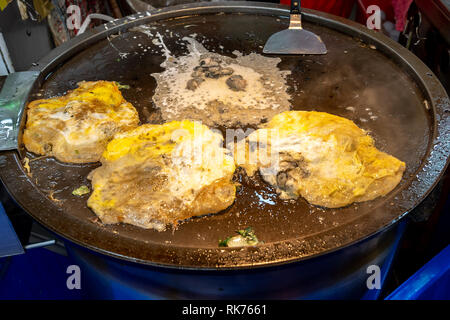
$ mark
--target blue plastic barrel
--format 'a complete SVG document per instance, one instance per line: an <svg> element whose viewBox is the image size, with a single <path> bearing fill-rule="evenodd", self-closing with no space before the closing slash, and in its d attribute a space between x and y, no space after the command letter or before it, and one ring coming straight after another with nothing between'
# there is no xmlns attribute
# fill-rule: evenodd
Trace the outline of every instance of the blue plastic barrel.
<svg viewBox="0 0 450 320"><path fill-rule="evenodd" d="M387 297L386 300L446 300L450 299L450 245L449 245L406 281Z"/></svg>

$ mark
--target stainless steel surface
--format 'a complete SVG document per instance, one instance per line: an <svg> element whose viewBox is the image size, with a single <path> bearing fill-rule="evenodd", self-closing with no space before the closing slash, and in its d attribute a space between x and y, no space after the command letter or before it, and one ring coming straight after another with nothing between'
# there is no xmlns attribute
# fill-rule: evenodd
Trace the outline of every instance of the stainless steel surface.
<svg viewBox="0 0 450 320"><path fill-rule="evenodd" d="M50 246L56 244L56 240L48 240L46 241L38 242L29 244L25 246L26 251L27 250L37 248L45 247Z"/></svg>
<svg viewBox="0 0 450 320"><path fill-rule="evenodd" d="M298 29L296 30L302 29L301 14L291 14L290 19L289 29L293 30Z"/></svg>
<svg viewBox="0 0 450 320"><path fill-rule="evenodd" d="M10 74L7 78L0 93L0 150L19 150L19 136L21 132L21 124L23 113L28 97L39 74L37 71L27 71Z"/></svg>
<svg viewBox="0 0 450 320"><path fill-rule="evenodd" d="M267 54L283 54L302 55L300 54L317 55L326 54L327 50L325 45L319 36L309 31L303 29L302 22L302 14L299 0L291 0L290 24L288 29L276 33L271 36L266 43L262 51Z"/></svg>
<svg viewBox="0 0 450 320"><path fill-rule="evenodd" d="M319 55L328 53L326 47L320 38L313 33L305 30L293 29L289 28L289 29L281 31L271 36L265 45L263 51L266 54L280 54L303 55Z"/></svg>

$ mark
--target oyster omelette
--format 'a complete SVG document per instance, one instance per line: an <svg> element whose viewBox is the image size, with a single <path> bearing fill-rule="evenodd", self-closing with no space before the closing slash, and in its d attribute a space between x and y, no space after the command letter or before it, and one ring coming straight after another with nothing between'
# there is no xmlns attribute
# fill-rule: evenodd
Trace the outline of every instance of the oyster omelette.
<svg viewBox="0 0 450 320"><path fill-rule="evenodd" d="M169 224L175 224L180 220L195 216L218 212L230 206L235 201L236 185L232 180L235 169L234 161L227 149L223 148L222 135L199 123L186 120L184 121L174 121L160 125L145 124L129 132L118 134L108 145L101 159L102 165L89 174L94 191L88 200L88 204L104 223L124 222L147 228L162 230Z"/></svg>
<svg viewBox="0 0 450 320"><path fill-rule="evenodd" d="M23 142L28 150L39 155L53 156L62 162L77 163L95 162L99 160L108 142L113 138L114 134L138 127L139 121L138 113L132 105L124 99L116 82L98 81L95 82L79 82L79 87L63 96L32 101L27 108L27 121L23 136Z"/></svg>
<svg viewBox="0 0 450 320"><path fill-rule="evenodd" d="M293 199L302 197L312 204L329 208L343 207L355 202L368 201L387 194L400 182L405 169L405 163L377 149L372 138L348 119L322 112L288 111L277 114L244 139L225 147L222 134L196 121L184 120L167 122L163 124L145 124L140 126L137 110L123 98L117 83L105 81L80 83L78 88L61 97L33 101L28 105L26 126L23 137L24 144L28 150L39 155L53 156L62 162L77 163L100 161L102 165L89 173L93 191L86 203L105 224L126 223L162 231L169 225L176 225L178 221L195 216L216 213L226 209L235 202L237 185L233 177L238 166L244 168L248 176L254 176L258 171L264 181L275 188L281 199Z"/></svg>
<svg viewBox="0 0 450 320"><path fill-rule="evenodd" d="M358 127L350 120L323 112L289 111L277 115L234 147L236 163L245 169L248 175L252 176L258 171L266 182L275 187L282 199L295 199L302 195L310 204L331 208L343 207L354 202L368 201L387 194L400 182L405 168L405 163L377 149L374 145L374 140L363 130Z"/></svg>

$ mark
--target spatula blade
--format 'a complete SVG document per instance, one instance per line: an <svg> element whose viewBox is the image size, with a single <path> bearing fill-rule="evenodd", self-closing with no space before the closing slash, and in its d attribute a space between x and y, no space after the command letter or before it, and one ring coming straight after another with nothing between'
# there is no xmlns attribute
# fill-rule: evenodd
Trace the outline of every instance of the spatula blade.
<svg viewBox="0 0 450 320"><path fill-rule="evenodd" d="M269 54L300 54L317 55L326 54L327 50L325 45L320 37L313 33L303 29L287 29L276 33L271 36L266 43L262 53Z"/></svg>

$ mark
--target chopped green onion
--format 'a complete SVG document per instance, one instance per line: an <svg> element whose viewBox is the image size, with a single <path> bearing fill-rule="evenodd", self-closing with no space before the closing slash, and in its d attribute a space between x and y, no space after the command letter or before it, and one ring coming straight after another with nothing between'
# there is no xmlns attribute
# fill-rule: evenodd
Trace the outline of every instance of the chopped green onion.
<svg viewBox="0 0 450 320"><path fill-rule="evenodd" d="M239 235L234 236L230 236L228 237L224 240L219 240L219 247L231 247L252 246L262 242L259 241L254 233L253 229L250 227L247 228L243 230L241 230L235 232Z"/></svg>
<svg viewBox="0 0 450 320"><path fill-rule="evenodd" d="M226 247L228 246L228 242L231 238L231 236L228 237L224 240L219 240L219 247Z"/></svg>
<svg viewBox="0 0 450 320"><path fill-rule="evenodd" d="M76 196L81 196L89 193L90 191L90 190L87 186L83 185L84 186L81 186L73 191L72 194Z"/></svg>
<svg viewBox="0 0 450 320"><path fill-rule="evenodd" d="M119 90L122 89L130 89L130 86L129 85L125 85L118 82L115 82L119 89Z"/></svg>

